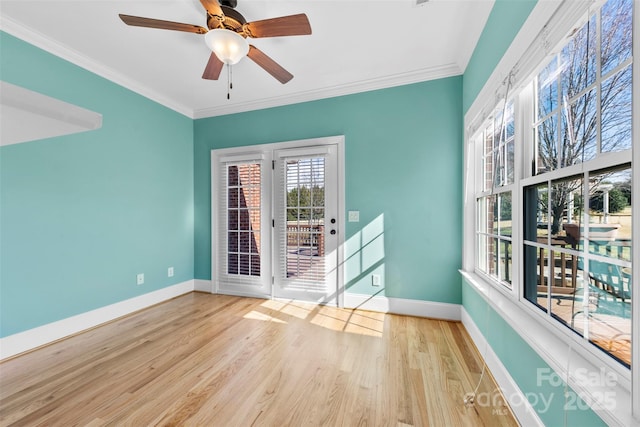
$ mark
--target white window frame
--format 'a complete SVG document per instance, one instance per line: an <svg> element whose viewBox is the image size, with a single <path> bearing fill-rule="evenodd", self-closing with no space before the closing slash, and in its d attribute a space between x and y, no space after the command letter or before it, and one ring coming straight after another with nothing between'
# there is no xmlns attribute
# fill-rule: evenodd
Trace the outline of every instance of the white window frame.
<svg viewBox="0 0 640 427"><path fill-rule="evenodd" d="M595 403L591 408L609 425L632 425L640 420L640 310L640 297L632 300L633 314L632 360L631 371L615 361L584 340L526 300L521 296L522 280L521 262L514 262L514 276L518 273L519 283L514 282L511 290L475 272L476 200L478 194L477 181L480 176L477 147L473 139L493 109L505 96L507 81L511 83L510 92L520 99L515 103L516 131L516 177L524 177L524 167L531 164L531 153L523 152L522 119L533 117L533 88L531 81L555 46L561 45L562 39L581 19L586 20L590 8L595 7L593 3L566 1L562 2L538 2L518 34L465 116L465 139L464 242L462 275L469 282L503 318L575 391L587 401L597 402L604 392L613 392L616 400L616 410ZM615 375L618 381L614 387L595 386L584 381L579 374L582 369L598 373L603 366L606 372ZM552 175L546 174L521 180L512 194L512 218L522 218L521 188L529 181L552 179ZM637 59L633 71L633 117L637 117L640 110L640 64ZM634 2L633 57L640 58L640 27L638 20L640 6ZM637 212L640 205L640 167L633 167L633 210ZM633 131L632 165L640 165L640 150L635 149L640 141L640 126L635 125ZM523 243L520 220L514 223L512 245L519 250ZM640 241L640 220L637 214L633 218L633 241ZM640 275L633 275L633 291L639 290ZM640 251L633 251L633 264L640 265ZM513 253L514 260L522 255Z"/></svg>
<svg viewBox="0 0 640 427"><path fill-rule="evenodd" d="M498 104L489 117L485 120L480 128L473 137L477 159L483 159L475 175L476 186L474 203L476 211L476 228L482 222L487 223L487 218L483 218L477 210L479 199L494 196L500 196L505 193L510 193L512 200L512 225L514 217L513 213L514 197L518 191L515 182L509 183L504 182L496 184L497 159L493 155L491 176L492 180L490 188L486 189L486 166L485 162L487 155L484 148L486 139L487 129L491 128L493 149L492 153L497 150L506 152L506 148L508 144L508 139L495 142L496 134L502 139L502 129L496 131L495 126L504 124L495 120L497 113L503 114L506 103L512 102L511 97L507 101L503 100ZM519 228L519 224L515 224L515 231L513 225L511 236L501 235L499 231L492 233L476 229L474 246L477 250L481 246L480 237L483 236L500 241L507 241L511 243L513 261L519 254L519 249L514 244L515 233ZM508 291L513 292L512 282L519 276L516 264L512 261L511 283L501 280L500 270L494 275L482 270L475 263L474 268L475 273L482 276L487 280L498 284ZM515 180L520 169L514 153L513 175ZM478 252L473 255L478 263ZM508 164L505 153L505 171ZM514 148L518 150L515 146L517 142L514 136ZM500 251L500 242L495 249Z"/></svg>

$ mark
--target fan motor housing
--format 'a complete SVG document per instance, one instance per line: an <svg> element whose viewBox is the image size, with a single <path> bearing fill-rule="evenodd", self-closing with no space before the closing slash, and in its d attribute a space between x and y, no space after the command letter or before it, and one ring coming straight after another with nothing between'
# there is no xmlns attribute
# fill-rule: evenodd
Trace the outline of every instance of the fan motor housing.
<svg viewBox="0 0 640 427"><path fill-rule="evenodd" d="M221 8L224 14L224 19L221 26L218 18L210 15L208 15L207 20L207 25L209 29L213 29L222 27L236 32L242 32L242 27L247 22L243 15L231 7L225 5L221 5Z"/></svg>

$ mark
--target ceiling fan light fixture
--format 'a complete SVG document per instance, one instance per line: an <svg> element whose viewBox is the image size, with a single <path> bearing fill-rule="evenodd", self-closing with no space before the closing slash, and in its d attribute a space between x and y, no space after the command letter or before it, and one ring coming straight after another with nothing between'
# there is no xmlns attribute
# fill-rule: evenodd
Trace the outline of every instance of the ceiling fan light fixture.
<svg viewBox="0 0 640 427"><path fill-rule="evenodd" d="M249 52L249 45L246 39L237 33L227 29L218 28L208 31L205 35L205 41L208 47L215 53L219 60L228 65L232 65L237 63Z"/></svg>

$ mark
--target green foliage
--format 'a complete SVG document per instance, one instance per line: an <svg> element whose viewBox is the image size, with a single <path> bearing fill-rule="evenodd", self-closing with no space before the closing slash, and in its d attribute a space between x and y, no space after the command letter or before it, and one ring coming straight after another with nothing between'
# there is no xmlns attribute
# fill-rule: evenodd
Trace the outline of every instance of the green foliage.
<svg viewBox="0 0 640 427"><path fill-rule="evenodd" d="M510 193L506 193L502 195L501 194L500 201L501 219L507 218L511 218L512 216L512 202L511 195Z"/></svg>
<svg viewBox="0 0 640 427"><path fill-rule="evenodd" d="M628 177L628 179L622 182L620 182L614 185L615 188L620 191L625 198L626 198L629 205L632 203L632 184L631 177Z"/></svg>
<svg viewBox="0 0 640 427"><path fill-rule="evenodd" d="M609 213L614 213L619 212L629 205L628 199L624 194L619 188L614 188L609 191ZM592 195L589 201L589 205L590 209L599 212L604 212L604 193L600 191Z"/></svg>
<svg viewBox="0 0 640 427"><path fill-rule="evenodd" d="M324 208L325 195L324 187L316 186L310 188L306 186L302 186L291 189L287 194L287 221L294 221L296 220L317 222L324 218Z"/></svg>

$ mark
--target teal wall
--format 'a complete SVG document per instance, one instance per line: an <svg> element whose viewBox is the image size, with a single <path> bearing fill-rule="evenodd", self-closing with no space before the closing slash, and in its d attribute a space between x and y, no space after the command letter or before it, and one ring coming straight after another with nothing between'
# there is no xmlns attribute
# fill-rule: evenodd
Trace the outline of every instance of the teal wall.
<svg viewBox="0 0 640 427"><path fill-rule="evenodd" d="M563 384L554 386L548 381L538 381L538 368L547 373L551 369L544 361L497 312L495 312L470 284L463 280L462 289L462 304L511 376L533 406L546 426L599 426L606 425L591 409L580 409L586 407L585 403L576 397L574 391L568 401L565 400ZM463 77L463 111L467 111L499 62L536 4L536 0L496 0L487 23L477 44ZM576 402L576 410L564 410L566 402ZM547 408L546 402L550 402Z"/></svg>
<svg viewBox="0 0 640 427"><path fill-rule="evenodd" d="M195 217L195 278L209 280L211 267L210 228L210 149L277 142L336 135L345 135L346 210L360 210L360 223L346 223L346 287L349 292L371 294L381 290L383 296L454 303L461 303L460 277L457 271L461 265L462 175L462 77L453 77L439 80L239 114L197 120L194 127ZM371 287L370 275L374 272L382 273L384 289Z"/></svg>
<svg viewBox="0 0 640 427"><path fill-rule="evenodd" d="M573 426L577 427L600 426L607 425L569 388L570 396L565 397L565 386L560 377L553 374L549 366L514 330L497 312L493 310L477 291L467 282L463 280L463 304L467 312L472 318L489 344L527 399L532 405L540 418L546 426ZM513 396L510 401L513 405L522 402ZM508 401L511 396L506 396Z"/></svg>
<svg viewBox="0 0 640 427"><path fill-rule="evenodd" d="M468 110L515 37L537 2L537 0L495 0L495 2L479 40L470 59L464 74L463 91L463 112Z"/></svg>
<svg viewBox="0 0 640 427"><path fill-rule="evenodd" d="M91 110L103 115L103 126L98 130L2 147L0 152L0 333L2 337L65 318L193 278L193 121L109 81L0 31L0 79ZM145 285L136 286L136 273L145 273ZM175 267L175 277L167 278L168 266Z"/></svg>
<svg viewBox="0 0 640 427"><path fill-rule="evenodd" d="M549 410L535 406L546 425L564 425L564 387L536 383L536 369L549 367L458 273L461 263L463 113L468 110L537 1L533 0L497 0L463 77L450 78L294 105L194 121L0 31L0 79L103 114L103 127L99 130L0 148L0 333L2 337L194 278L210 279L210 149L338 135L346 135L346 210L360 210L360 223L346 223L346 284L349 292L371 294L381 289L370 287L370 273L383 273L384 296L462 304L524 393L555 395ZM590 410L567 413L567 425L603 425L600 419ZM146 284L135 286L135 274L145 272ZM175 267L175 278L165 277L168 266Z"/></svg>

